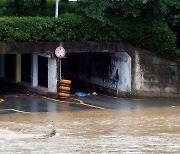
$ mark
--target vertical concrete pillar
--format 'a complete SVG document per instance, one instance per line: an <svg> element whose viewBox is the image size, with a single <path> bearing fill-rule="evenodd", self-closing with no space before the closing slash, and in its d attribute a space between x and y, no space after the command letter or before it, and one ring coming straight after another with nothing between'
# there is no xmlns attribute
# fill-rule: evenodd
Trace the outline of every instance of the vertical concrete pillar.
<svg viewBox="0 0 180 154"><path fill-rule="evenodd" d="M16 73L15 77L17 78L15 78L16 82L21 82L21 54L16 54Z"/></svg>
<svg viewBox="0 0 180 154"><path fill-rule="evenodd" d="M5 55L4 54L0 54L0 78L6 77L5 76Z"/></svg>
<svg viewBox="0 0 180 154"><path fill-rule="evenodd" d="M31 63L31 85L34 87L38 86L38 55L36 54L32 54Z"/></svg>
<svg viewBox="0 0 180 154"><path fill-rule="evenodd" d="M53 93L57 93L57 64L56 59L50 58L48 60L48 91Z"/></svg>

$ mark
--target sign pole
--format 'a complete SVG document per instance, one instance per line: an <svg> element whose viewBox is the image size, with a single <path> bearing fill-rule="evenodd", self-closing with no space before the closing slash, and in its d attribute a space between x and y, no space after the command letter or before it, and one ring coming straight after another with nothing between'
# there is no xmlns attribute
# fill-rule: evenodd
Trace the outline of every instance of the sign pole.
<svg viewBox="0 0 180 154"><path fill-rule="evenodd" d="M62 69L61 64L61 59L59 59L59 64L60 68L59 73L59 78L61 79L62 78L61 67Z"/></svg>
<svg viewBox="0 0 180 154"><path fill-rule="evenodd" d="M59 86L60 84L59 85L60 75L61 77L60 72L61 67L60 64L60 60L58 57L57 62L57 95L59 92ZM55 18L58 18L58 8L59 0L56 0L55 3ZM58 95L57 96L58 98Z"/></svg>
<svg viewBox="0 0 180 154"><path fill-rule="evenodd" d="M57 62L57 99L58 97L59 92L60 80L59 82L60 78L60 59L58 57Z"/></svg>
<svg viewBox="0 0 180 154"><path fill-rule="evenodd" d="M59 84L60 86L59 82L61 79L62 78L61 73L62 72L61 69L61 58L63 58L64 57L66 53L65 49L61 46L63 44L61 43L60 42L60 46L55 49L55 55L57 59L57 71L58 69L57 76L58 76L57 79L58 77L57 84L57 93L59 93Z"/></svg>

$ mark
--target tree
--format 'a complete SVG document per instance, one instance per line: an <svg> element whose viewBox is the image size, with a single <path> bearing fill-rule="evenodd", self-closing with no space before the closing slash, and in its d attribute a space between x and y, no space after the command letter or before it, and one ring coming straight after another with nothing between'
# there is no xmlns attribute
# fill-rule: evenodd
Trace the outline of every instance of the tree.
<svg viewBox="0 0 180 154"><path fill-rule="evenodd" d="M14 5L16 8L19 4L19 0L14 0Z"/></svg>
<svg viewBox="0 0 180 154"><path fill-rule="evenodd" d="M164 20L170 24L171 25L176 25L180 24L180 1L178 0L100 0L96 1L92 0L82 0L78 2L80 7L79 6L78 11L84 14L89 17L102 21L106 21L106 17L113 16L120 16L138 18L138 17L147 18L151 18L159 20Z"/></svg>
<svg viewBox="0 0 180 154"><path fill-rule="evenodd" d="M82 1L78 1L79 5L78 9L77 10L78 12L83 14L87 16L96 20L99 20L101 23L106 24L107 24L108 20L107 18L108 12L107 12L111 7L111 1L105 0L100 0L96 1L92 0L80 0Z"/></svg>
<svg viewBox="0 0 180 154"><path fill-rule="evenodd" d="M42 5L47 3L47 1L45 0L40 0L40 4Z"/></svg>
<svg viewBox="0 0 180 154"><path fill-rule="evenodd" d="M68 0L61 0L61 2L68 3L70 1Z"/></svg>
<svg viewBox="0 0 180 154"><path fill-rule="evenodd" d="M154 20L166 22L176 35L178 39L176 40L180 40L180 0L97 0L82 0L78 1L79 5L78 12L96 20L98 20L101 24L102 25L110 25L112 24L110 19L115 16L123 16L129 18L137 18L152 19ZM180 47L180 43L176 43L179 44L179 49Z"/></svg>

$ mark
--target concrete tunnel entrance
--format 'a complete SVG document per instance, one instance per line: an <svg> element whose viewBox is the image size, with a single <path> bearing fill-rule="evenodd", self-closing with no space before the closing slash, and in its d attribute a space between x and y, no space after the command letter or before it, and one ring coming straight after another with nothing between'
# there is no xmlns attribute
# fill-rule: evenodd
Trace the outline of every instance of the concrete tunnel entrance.
<svg viewBox="0 0 180 154"><path fill-rule="evenodd" d="M90 90L90 92L97 91L119 94L122 93L131 93L131 57L125 52L118 52L114 53L104 52L88 52L84 53L66 53L66 58L62 58L61 61L62 67L61 65L62 78L72 80L71 93L78 91ZM57 75L58 71L57 62L57 58L49 57L45 54L1 54L0 59L1 77L9 80L9 79L18 83L21 82L25 82L34 87L41 86L47 88L48 92L57 93ZM114 82L113 78L117 71L118 73L118 82Z"/></svg>
<svg viewBox="0 0 180 154"><path fill-rule="evenodd" d="M47 87L48 83L48 58L35 54L0 54L0 78L2 78L6 80L7 81L17 82L18 83L22 82L26 83L30 85L32 84L34 87L38 86ZM35 57L37 58L32 58Z"/></svg>
<svg viewBox="0 0 180 154"><path fill-rule="evenodd" d="M38 77L38 85L43 87L47 87L48 85L48 66L47 68L48 62L48 58L42 56L38 56L37 58L38 63L36 67L37 67ZM31 83L32 77L32 54L21 54L21 81L28 82L26 83Z"/></svg>
<svg viewBox="0 0 180 154"><path fill-rule="evenodd" d="M87 90L94 91L98 91L111 93L118 94L131 93L131 57L125 52L110 53L106 52L91 53L86 52L88 53L67 53L65 58L62 59L62 78L72 80L72 92L80 91L82 90L89 91ZM119 77L119 81L114 83L113 78L116 73L117 70Z"/></svg>

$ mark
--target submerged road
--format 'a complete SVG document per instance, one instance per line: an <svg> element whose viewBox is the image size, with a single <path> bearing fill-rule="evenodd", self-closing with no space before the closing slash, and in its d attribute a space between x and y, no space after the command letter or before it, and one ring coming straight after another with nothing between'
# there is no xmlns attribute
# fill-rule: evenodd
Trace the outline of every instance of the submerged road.
<svg viewBox="0 0 180 154"><path fill-rule="evenodd" d="M145 108L162 107L179 107L180 105L180 99L178 98L141 98L121 98L113 97L105 95L100 94L96 96L91 95L87 97L85 97L77 98L89 104L100 106L103 108L110 109L126 109L130 110L137 109Z"/></svg>
<svg viewBox="0 0 180 154"><path fill-rule="evenodd" d="M0 145L1 153L19 153L23 154L27 153L31 154L38 153L58 153L62 154L69 153L74 154L97 153L109 154L132 153L139 153L143 154L150 153L161 153L165 154L174 153L180 154L180 108L179 101L175 100L171 102L165 102L158 100L141 100L109 98L110 99L100 96L90 96L83 98L83 101L79 101L79 104L70 104L63 102L59 102L33 96L19 96L17 97L13 97L5 98L5 102L0 104L1 108L13 108L30 112L31 113L1 114L0 117ZM43 136L53 130L48 126L53 120L56 133L54 136L46 139L39 139L35 136ZM110 109L93 108L93 104L97 106L112 108ZM72 99L78 103L77 98ZM85 106L84 103L90 106ZM76 112L73 111L77 108Z"/></svg>
<svg viewBox="0 0 180 154"><path fill-rule="evenodd" d="M105 109L126 109L130 110L143 108L162 107L176 107L180 106L180 99L170 98L118 98L100 94L96 95L92 95L85 97L73 97L73 96L67 99L54 99L30 93L29 93L25 90L15 86L9 83L9 84L4 82L0 82L0 109L2 114L2 111L9 113L14 111L12 110L8 110L11 109L18 110L26 112L56 112L60 111L77 110L98 109L102 110Z"/></svg>
<svg viewBox="0 0 180 154"><path fill-rule="evenodd" d="M7 85L4 88L1 83L0 90L0 145L1 153L27 153L31 154L38 153L71 153L75 154L94 153L110 153L114 154L125 153L140 153L144 154L149 153L162 153L166 154L173 153L180 153L180 99L164 98L142 98L138 99L132 98L119 98L107 96L99 94L96 96L92 95L85 97L72 97L68 99L59 100L33 94L22 91ZM38 138L52 131L52 129L49 125L53 120L53 122L56 133L52 137L40 139Z"/></svg>
<svg viewBox="0 0 180 154"><path fill-rule="evenodd" d="M30 93L23 89L17 87L11 84L0 82L0 110L1 112L0 113L13 113L16 111L15 110L27 112L55 112L67 110L80 110L84 109L84 110L93 108L93 107L85 105L82 105L82 101L75 100L69 99L71 100L60 99L62 100L54 99L50 98L34 94Z"/></svg>
<svg viewBox="0 0 180 154"><path fill-rule="evenodd" d="M1 114L3 110L4 112L2 113L9 113L14 111L12 110L8 110L8 111L5 109L11 109L18 110L26 112L55 112L73 110L99 109L103 110L104 109L122 109L131 110L143 108L164 107L176 107L180 106L180 99L170 98L138 98L140 99L134 98L120 98L108 96L103 95L99 94L96 96L92 95L85 97L73 97L66 99L54 99L43 96L32 94L18 90L8 88L8 89L4 88L0 88L0 106Z"/></svg>

